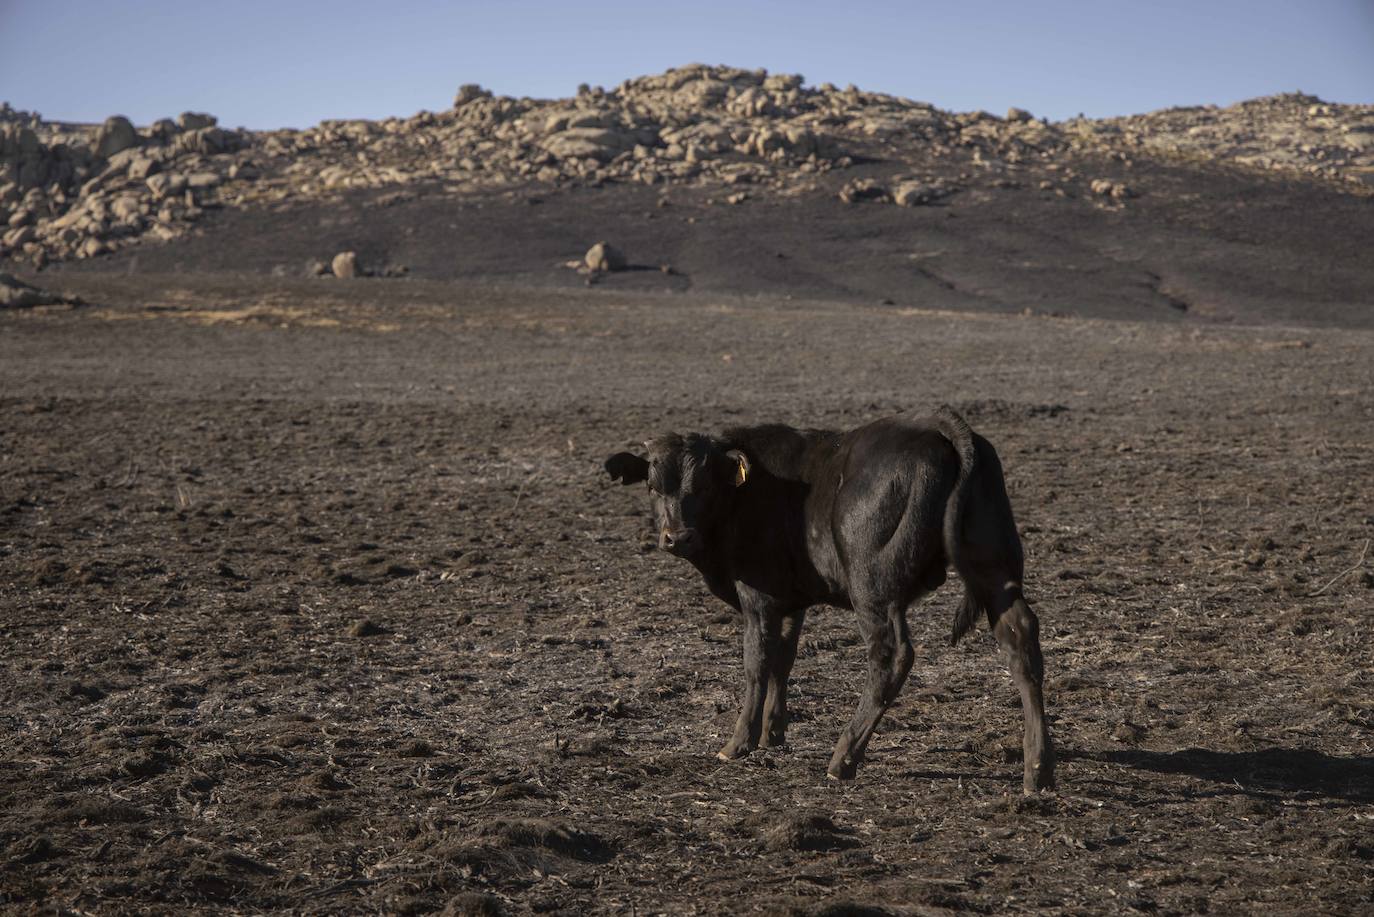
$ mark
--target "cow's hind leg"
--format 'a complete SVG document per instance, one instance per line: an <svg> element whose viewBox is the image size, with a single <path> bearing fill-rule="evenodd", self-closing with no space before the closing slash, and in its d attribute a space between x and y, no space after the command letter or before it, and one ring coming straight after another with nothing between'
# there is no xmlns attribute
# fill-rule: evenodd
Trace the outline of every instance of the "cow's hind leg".
<svg viewBox="0 0 1374 917"><path fill-rule="evenodd" d="M1055 756L1045 717L1042 692L1043 680L1043 662L1038 633L1038 619L1025 600L1018 585L1012 583L1003 588L989 610L989 617L993 632L1006 657L1012 678L1020 694L1022 703L1024 727L1024 766L1023 789L1028 794L1054 787Z"/></svg>
<svg viewBox="0 0 1374 917"><path fill-rule="evenodd" d="M787 698L789 677L796 657L806 610L802 609L782 619L780 639L777 644L774 658L769 659L768 689L764 709L764 723L763 744L767 747L777 747L785 744L785 735L788 722Z"/></svg>
<svg viewBox="0 0 1374 917"><path fill-rule="evenodd" d="M857 607L859 627L868 649L868 679L855 716L841 734L834 750L827 775L833 779L853 779L877 724L885 711L893 702L909 674L914 657L905 615L905 605L894 604L879 610Z"/></svg>

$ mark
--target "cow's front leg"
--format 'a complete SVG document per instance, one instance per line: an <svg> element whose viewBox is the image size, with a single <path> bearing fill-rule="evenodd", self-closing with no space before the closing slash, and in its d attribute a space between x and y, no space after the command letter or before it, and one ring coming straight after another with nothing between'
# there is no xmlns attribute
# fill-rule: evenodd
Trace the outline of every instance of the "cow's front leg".
<svg viewBox="0 0 1374 917"><path fill-rule="evenodd" d="M799 641L805 616L805 609L801 609L782 619L780 638L776 658L770 659L767 696L764 709L764 727L763 744L767 747L784 746L788 718L787 699L790 674L797 655Z"/></svg>
<svg viewBox="0 0 1374 917"><path fill-rule="evenodd" d="M777 655L780 639L781 617L766 607L756 603L743 601L741 609L744 624L743 645L744 679L740 713L731 738L718 753L719 759L730 760L744 756L758 747L763 729L763 711L767 690L771 659Z"/></svg>

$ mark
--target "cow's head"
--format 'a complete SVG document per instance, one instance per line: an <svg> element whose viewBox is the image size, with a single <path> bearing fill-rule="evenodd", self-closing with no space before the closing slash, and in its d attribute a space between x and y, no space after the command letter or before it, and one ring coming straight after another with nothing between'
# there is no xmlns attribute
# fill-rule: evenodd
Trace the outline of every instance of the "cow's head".
<svg viewBox="0 0 1374 917"><path fill-rule="evenodd" d="M645 443L647 457L623 451L612 456L604 463L608 475L626 485L647 481L653 502L659 537L659 547L678 556L689 558L699 553L715 528L728 514L733 503L736 489L748 481L750 465L742 451L727 448L708 437L692 433L686 436L670 435Z"/></svg>

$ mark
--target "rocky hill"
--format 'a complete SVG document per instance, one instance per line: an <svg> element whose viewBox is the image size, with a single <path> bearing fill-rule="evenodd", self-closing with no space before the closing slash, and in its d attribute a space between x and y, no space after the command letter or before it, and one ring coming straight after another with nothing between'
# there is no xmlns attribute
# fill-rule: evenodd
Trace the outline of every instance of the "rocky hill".
<svg viewBox="0 0 1374 917"><path fill-rule="evenodd" d="M48 122L31 113L0 106L0 265L27 266L95 258L138 244L184 237L212 209L267 211L304 202L329 203L359 189L404 191L409 186L437 187L452 196L524 187L575 188L620 184L707 189L723 204L820 193L846 200L921 207L976 188L1019 188L1041 195L1080 199L1097 208L1123 208L1144 190L1128 174L1140 162L1222 165L1257 173L1297 176L1343 194L1366 196L1374 190L1374 106L1334 105L1303 95L1273 96L1223 108L1205 106L1121 118L1048 122L1016 108L999 117L983 112L951 113L922 102L832 85L807 86L801 76L695 65L630 80L611 90L582 86L575 98L552 100L498 97L473 84L461 87L450 110L381 121L328 121L310 129L255 132L225 129L210 115L188 112L141 128L116 115L97 127Z"/></svg>

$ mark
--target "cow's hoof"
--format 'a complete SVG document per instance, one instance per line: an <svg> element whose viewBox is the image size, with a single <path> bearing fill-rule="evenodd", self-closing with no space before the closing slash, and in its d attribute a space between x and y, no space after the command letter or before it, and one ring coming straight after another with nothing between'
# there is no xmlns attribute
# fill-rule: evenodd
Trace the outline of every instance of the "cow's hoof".
<svg viewBox="0 0 1374 917"><path fill-rule="evenodd" d="M754 748L746 745L741 745L731 742L717 752L717 758L723 761L732 761L743 757L749 754Z"/></svg>
<svg viewBox="0 0 1374 917"><path fill-rule="evenodd" d="M832 763L827 771L827 777L832 780L839 781L849 781L855 779L858 769L858 763L846 760L836 763Z"/></svg>
<svg viewBox="0 0 1374 917"><path fill-rule="evenodd" d="M1023 785L1023 793L1027 796L1032 796L1039 792L1054 790L1056 785L1053 767L1038 766L1027 770L1024 776Z"/></svg>
<svg viewBox="0 0 1374 917"><path fill-rule="evenodd" d="M780 748L786 745L785 735L766 736L762 743L762 747L769 748Z"/></svg>

